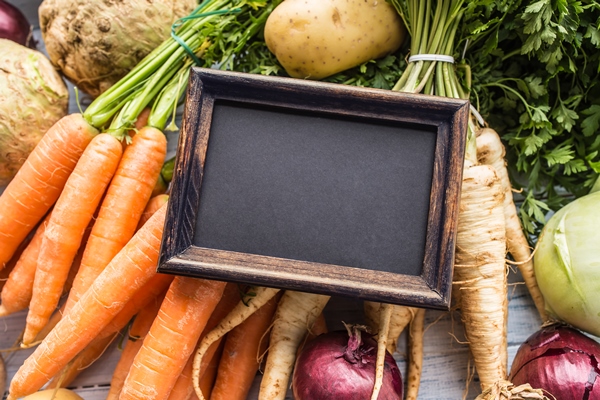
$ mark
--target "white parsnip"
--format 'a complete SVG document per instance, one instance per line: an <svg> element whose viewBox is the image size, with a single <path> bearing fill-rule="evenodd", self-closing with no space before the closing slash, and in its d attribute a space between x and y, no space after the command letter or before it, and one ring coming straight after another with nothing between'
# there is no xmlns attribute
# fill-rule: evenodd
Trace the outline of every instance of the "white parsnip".
<svg viewBox="0 0 600 400"><path fill-rule="evenodd" d="M419 391L422 372L423 358L423 352L425 309L417 309L414 317L410 323L408 339L409 359L407 378L406 377L407 385L405 400L417 400Z"/></svg>
<svg viewBox="0 0 600 400"><path fill-rule="evenodd" d="M460 308L467 338L483 390L489 388L496 382L506 379L507 373L507 356L506 329L508 304L505 257L506 243L504 223L503 200L504 194L498 176L493 167L485 165L475 165L464 170L456 244L454 275L454 283L460 290Z"/></svg>
<svg viewBox="0 0 600 400"><path fill-rule="evenodd" d="M273 326L271 331L269 351L259 393L258 400L284 400L286 394L295 362L298 347L308 332L308 328L312 326L329 300L331 296L292 291L288 290L283 294L274 317Z"/></svg>
<svg viewBox="0 0 600 400"><path fill-rule="evenodd" d="M493 166L499 177L504 193L503 209L504 211L507 249L516 262L527 287L542 320L546 321L548 317L544 308L544 300L536 281L533 265L532 254L517 213L505 159L505 149L496 131L490 128L483 128L476 131L477 155L478 161L482 164Z"/></svg>

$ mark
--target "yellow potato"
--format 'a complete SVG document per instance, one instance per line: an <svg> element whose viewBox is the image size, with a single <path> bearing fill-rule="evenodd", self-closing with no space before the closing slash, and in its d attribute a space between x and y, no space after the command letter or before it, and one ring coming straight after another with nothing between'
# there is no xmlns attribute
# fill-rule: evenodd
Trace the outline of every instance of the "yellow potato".
<svg viewBox="0 0 600 400"><path fill-rule="evenodd" d="M398 49L404 40L406 32L401 19L395 9L384 0L284 0L270 15L265 26L265 40L270 51L274 54L290 76L298 78L320 79L361 64L369 60L379 58Z"/></svg>
<svg viewBox="0 0 600 400"><path fill-rule="evenodd" d="M74 392L63 388L57 390L53 389L44 390L36 392L23 398L23 400L77 400L82 400L84 399ZM53 398L53 396L56 392L56 394Z"/></svg>

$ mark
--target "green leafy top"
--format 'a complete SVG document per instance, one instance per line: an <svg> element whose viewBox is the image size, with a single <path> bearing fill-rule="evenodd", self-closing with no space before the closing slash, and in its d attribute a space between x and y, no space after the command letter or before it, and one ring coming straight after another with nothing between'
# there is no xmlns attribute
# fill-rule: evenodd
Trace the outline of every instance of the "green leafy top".
<svg viewBox="0 0 600 400"><path fill-rule="evenodd" d="M471 99L489 124L501 134L507 147L507 154L513 185L522 190L521 218L527 231L537 234L545 222L546 211L558 209L574 198L587 193L600 172L600 88L598 77L600 70L600 3L593 1L539 0L532 3L479 1L472 2L465 16L461 46L467 45L467 60L471 67L473 77Z"/></svg>

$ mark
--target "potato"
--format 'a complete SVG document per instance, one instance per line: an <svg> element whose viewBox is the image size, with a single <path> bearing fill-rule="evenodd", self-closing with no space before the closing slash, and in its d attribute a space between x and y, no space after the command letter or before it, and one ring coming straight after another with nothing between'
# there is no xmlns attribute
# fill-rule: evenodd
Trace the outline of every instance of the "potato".
<svg viewBox="0 0 600 400"><path fill-rule="evenodd" d="M400 17L394 8L384 0L285 0L273 10L265 25L265 40L270 51L274 54L290 76L298 78L320 79L361 64L369 60L379 58L397 50L405 39L406 31Z"/></svg>
<svg viewBox="0 0 600 400"><path fill-rule="evenodd" d="M36 392L23 398L22 400L83 400L83 398L74 392L63 388L59 388L58 390L54 389L49 389Z"/></svg>

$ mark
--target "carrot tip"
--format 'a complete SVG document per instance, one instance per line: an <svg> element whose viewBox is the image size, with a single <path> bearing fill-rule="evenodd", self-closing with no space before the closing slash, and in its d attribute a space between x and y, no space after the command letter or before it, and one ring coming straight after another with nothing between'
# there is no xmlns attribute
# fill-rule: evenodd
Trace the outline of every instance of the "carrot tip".
<svg viewBox="0 0 600 400"><path fill-rule="evenodd" d="M4 306L0 304L0 317L2 317L10 314L10 313Z"/></svg>

